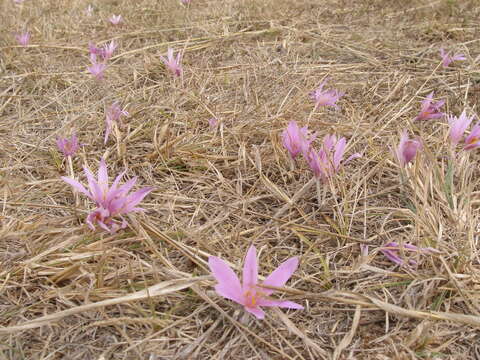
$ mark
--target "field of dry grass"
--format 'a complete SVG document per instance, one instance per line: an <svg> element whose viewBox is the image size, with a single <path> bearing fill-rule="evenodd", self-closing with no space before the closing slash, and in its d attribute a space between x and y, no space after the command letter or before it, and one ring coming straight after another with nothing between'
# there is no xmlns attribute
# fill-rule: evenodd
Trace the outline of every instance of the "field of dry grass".
<svg viewBox="0 0 480 360"><path fill-rule="evenodd" d="M0 271L0 359L480 359L479 150L450 152L447 119L414 122L422 100L434 89L436 99L445 99L447 114L476 113L480 92L480 5L477 0L237 0L193 0L186 6L175 0L93 0L93 16L86 15L87 1L27 0L20 4L5 0L0 3ZM141 203L147 212L128 215L128 227L113 234L88 228L84 219L94 204L59 178L70 172L54 140L75 131L83 145L72 164L75 176L84 183L83 164L96 171L101 157L106 159L111 177L127 168L126 178L139 177L136 187L153 186L154 190ZM305 310L266 309L265 320L257 320L236 303L217 296L207 262L209 255L220 256L240 272L247 247L253 244L258 248L261 274L265 276L288 258L298 255L301 265L278 295L304 305ZM351 162L318 191L305 160L292 163L281 141L281 133L291 119L319 134L318 144L324 135L334 133L349 139L347 154L361 152L363 157ZM436 248L438 253L414 256L419 267L401 267L389 261L378 249L392 241ZM100 82L88 73L88 41L104 44L112 39L120 44ZM422 138L424 148L416 159L403 170L391 154L403 129ZM338 111L324 106L315 110L308 94L328 75L330 86L345 92ZM103 145L105 108L117 100L131 114ZM184 52L182 77L171 76L159 60L169 47ZM467 59L444 70L438 48L464 53ZM29 46L18 46L14 35L27 28L32 34ZM125 23L113 27L106 19L113 14L122 14ZM212 116L220 122L215 129L208 125ZM368 245L369 253L362 255L360 245Z"/></svg>

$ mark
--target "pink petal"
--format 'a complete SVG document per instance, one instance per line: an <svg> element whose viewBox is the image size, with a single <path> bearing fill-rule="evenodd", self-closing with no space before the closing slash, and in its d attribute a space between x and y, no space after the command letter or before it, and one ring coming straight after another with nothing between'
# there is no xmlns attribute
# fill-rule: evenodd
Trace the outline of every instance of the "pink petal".
<svg viewBox="0 0 480 360"><path fill-rule="evenodd" d="M126 202L125 206L121 209L121 213L127 213L133 210L134 207L143 200L144 197L153 190L153 187L147 187L139 190L130 195L126 198Z"/></svg>
<svg viewBox="0 0 480 360"><path fill-rule="evenodd" d="M301 310L305 308L301 305L291 301L274 300L260 299L258 301L258 306L275 307L280 307L284 308L297 309Z"/></svg>
<svg viewBox="0 0 480 360"><path fill-rule="evenodd" d="M275 270L267 277L263 283L263 285L271 286L280 287L284 286L286 282L287 282L298 267L298 261L299 263L298 257L292 257L284 262ZM274 292L274 290L262 288L261 292L269 295Z"/></svg>
<svg viewBox="0 0 480 360"><path fill-rule="evenodd" d="M85 188L82 184L75 180L67 177L63 177L62 175L61 179L70 185L75 189L80 192L84 194L91 199L94 200L91 194Z"/></svg>
<svg viewBox="0 0 480 360"><path fill-rule="evenodd" d="M243 300L241 296L241 293L238 293L229 286L218 284L215 287L217 294L225 298L233 301L242 305L243 305Z"/></svg>
<svg viewBox="0 0 480 360"><path fill-rule="evenodd" d="M229 266L226 262L219 258L211 255L208 259L208 264L212 274L218 282L218 286L219 286L222 293L221 296L225 296L226 293L229 299L237 299L233 301L241 303L242 290L241 286L240 281L237 276Z"/></svg>
<svg viewBox="0 0 480 360"><path fill-rule="evenodd" d="M258 307L253 308L251 307L244 307L246 311L252 314L257 318L260 319L264 319L265 315L264 311L262 310Z"/></svg>
<svg viewBox="0 0 480 360"><path fill-rule="evenodd" d="M249 289L257 285L258 277L258 267L256 255L256 248L252 245L249 249L245 258L243 270L243 289Z"/></svg>

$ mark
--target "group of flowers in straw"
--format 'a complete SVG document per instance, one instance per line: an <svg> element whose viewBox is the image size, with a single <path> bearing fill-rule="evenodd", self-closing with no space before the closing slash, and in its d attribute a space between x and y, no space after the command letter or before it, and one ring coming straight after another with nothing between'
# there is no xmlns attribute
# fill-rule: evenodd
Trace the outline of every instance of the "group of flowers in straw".
<svg viewBox="0 0 480 360"><path fill-rule="evenodd" d="M304 309L301 305L290 301L276 300L269 297L277 287L282 287L297 269L299 261L296 256L284 262L264 280L262 284L258 284L258 268L256 250L253 244L248 250L244 261L242 283L227 263L223 260L214 256L209 257L208 262L211 271L218 283L215 287L216 292L222 296L244 306L245 310L260 319L265 316L261 306L273 306L294 309ZM148 186L130 194L137 180L136 176L120 186L121 180L127 171L120 173L109 187L106 163L102 157L100 161L97 181L88 167L83 166L88 185L88 189L74 178L72 168L72 177L61 177L64 181L93 201L96 207L86 218L87 225L94 230L96 225L112 234L128 225L122 216L128 213L145 210L137 206L154 188ZM282 142L294 162L301 154L317 180L324 183L339 171L340 167L353 159L362 157L358 152L343 160L347 144L345 137L337 138L335 134L325 136L318 151L312 146L317 134L310 134L306 126L301 128L292 120L282 134ZM98 81L102 81L109 60L117 48L117 43L113 40L101 47L89 42L90 66L86 68ZM380 249L386 257L400 266L416 265L415 260L404 261L399 253L409 251L420 253L431 253L437 251L432 248L420 248L410 244L401 244L390 242ZM400 141L394 152L400 166L404 167L413 160L422 146L421 139L410 139L406 130L400 136ZM459 117L446 116L450 127L449 137L452 144L457 146L475 116L468 116L464 110ZM337 101L345 94L337 90L324 90L327 78L310 95L315 104L315 108L322 106L330 106L338 109ZM420 114L414 119L418 121L441 118L446 115L439 109L445 104L444 100L433 102L433 91L422 101ZM104 144L107 143L112 129L118 124L121 117L130 115L115 102L106 111ZM70 138L58 138L57 143L58 148L70 162L72 158L81 147L74 132ZM166 68L176 77L182 76L181 51L174 57L174 49L168 48L167 57L160 57ZM476 124L465 139L464 151L480 147L480 124ZM454 61L466 59L462 54L450 55L440 48L442 66L446 68ZM16 35L17 42L22 46L28 46L32 36L26 31ZM107 20L114 26L122 25L123 20L121 15L113 15ZM210 127L217 125L217 119L209 119ZM92 16L93 8L89 5L85 13ZM188 4L191 0L183 0L182 4ZM365 254L369 249L365 247L361 250ZM24 0L14 0L19 5Z"/></svg>

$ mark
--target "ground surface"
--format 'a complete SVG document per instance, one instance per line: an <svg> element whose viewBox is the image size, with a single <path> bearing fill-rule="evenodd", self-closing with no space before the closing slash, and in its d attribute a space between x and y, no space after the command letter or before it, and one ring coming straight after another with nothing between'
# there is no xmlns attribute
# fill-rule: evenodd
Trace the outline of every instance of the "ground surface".
<svg viewBox="0 0 480 360"><path fill-rule="evenodd" d="M173 0L95 1L93 16L87 16L85 1L26 0L20 6L5 0L0 5L0 243L2 262L0 274L0 359L478 359L480 355L479 250L479 151L459 152L454 162L447 143L448 126L445 119L413 122L426 95L435 89L435 98L446 100L446 112L457 115L465 108L474 113L479 98L480 8L476 0L403 1L233 0L220 1L194 0L186 7ZM56 150L55 139L76 130L84 146L72 163L76 177L84 183L83 163L96 171L100 158L105 156L111 177L126 168L128 178L139 176L138 185L156 187L141 204L148 212L128 217L129 228L114 235L89 229L84 222L92 203L59 179L68 173L68 164ZM240 272L244 254L252 243L258 248L262 275L266 275L290 256L300 256L300 265L282 295L306 306L304 311L269 309L263 322L248 316L240 306L217 295L206 263L210 254L226 259ZM320 193L320 205L315 185L304 187L313 177L303 159L292 166L279 136L290 120L306 125L321 137L332 132L349 139L347 154L362 152L364 157L350 162ZM387 260L378 249L390 240L437 248L439 254L415 257L419 268L402 268ZM120 44L101 83L88 74L88 41L102 43L114 39ZM404 128L422 138L425 151L403 172L390 152ZM308 94L328 75L329 85L345 92L338 111L328 108L314 109ZM103 144L105 108L117 99L131 113L107 144ZM183 78L173 78L159 60L169 46L184 51ZM466 54L467 59L444 70L440 65L439 47ZM25 28L33 33L29 47L18 47L13 34ZM113 14L122 14L126 23L114 27L105 20ZM359 245L369 244L369 254L362 257ZM210 129L208 119L218 118L218 128Z"/></svg>

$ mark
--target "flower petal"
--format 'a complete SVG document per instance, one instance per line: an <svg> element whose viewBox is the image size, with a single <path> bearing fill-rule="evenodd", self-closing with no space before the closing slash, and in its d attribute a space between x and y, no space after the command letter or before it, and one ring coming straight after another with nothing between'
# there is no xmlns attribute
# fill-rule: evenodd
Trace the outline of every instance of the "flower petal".
<svg viewBox="0 0 480 360"><path fill-rule="evenodd" d="M298 257L292 257L284 262L266 278L262 285L281 287L287 282L298 267L299 262ZM268 289L263 288L261 291L267 295L269 295L274 292L274 290Z"/></svg>
<svg viewBox="0 0 480 360"><path fill-rule="evenodd" d="M256 318L260 319L264 319L265 315L264 311L258 307L253 308L251 307L244 307L246 311L254 315Z"/></svg>
<svg viewBox="0 0 480 360"><path fill-rule="evenodd" d="M297 309L302 310L305 308L301 305L291 301L275 300L260 299L259 301L258 299L258 306L275 307L279 307L293 309Z"/></svg>
<svg viewBox="0 0 480 360"><path fill-rule="evenodd" d="M228 297L230 299L237 298L241 298L242 290L240 281L237 276L234 272L225 261L219 258L211 255L208 259L208 264L212 274L218 282L218 286L220 287L220 291L224 294L229 294ZM223 296L227 297L227 296L220 294ZM240 301L234 300L238 302Z"/></svg>
<svg viewBox="0 0 480 360"><path fill-rule="evenodd" d="M74 179L62 176L61 179L70 185L76 190L82 193L91 199L94 200L91 193L87 191L83 185Z"/></svg>
<svg viewBox="0 0 480 360"><path fill-rule="evenodd" d="M249 289L257 285L258 277L258 267L256 255L256 248L252 245L249 249L245 258L245 262L244 263L242 281L243 279L243 289Z"/></svg>

